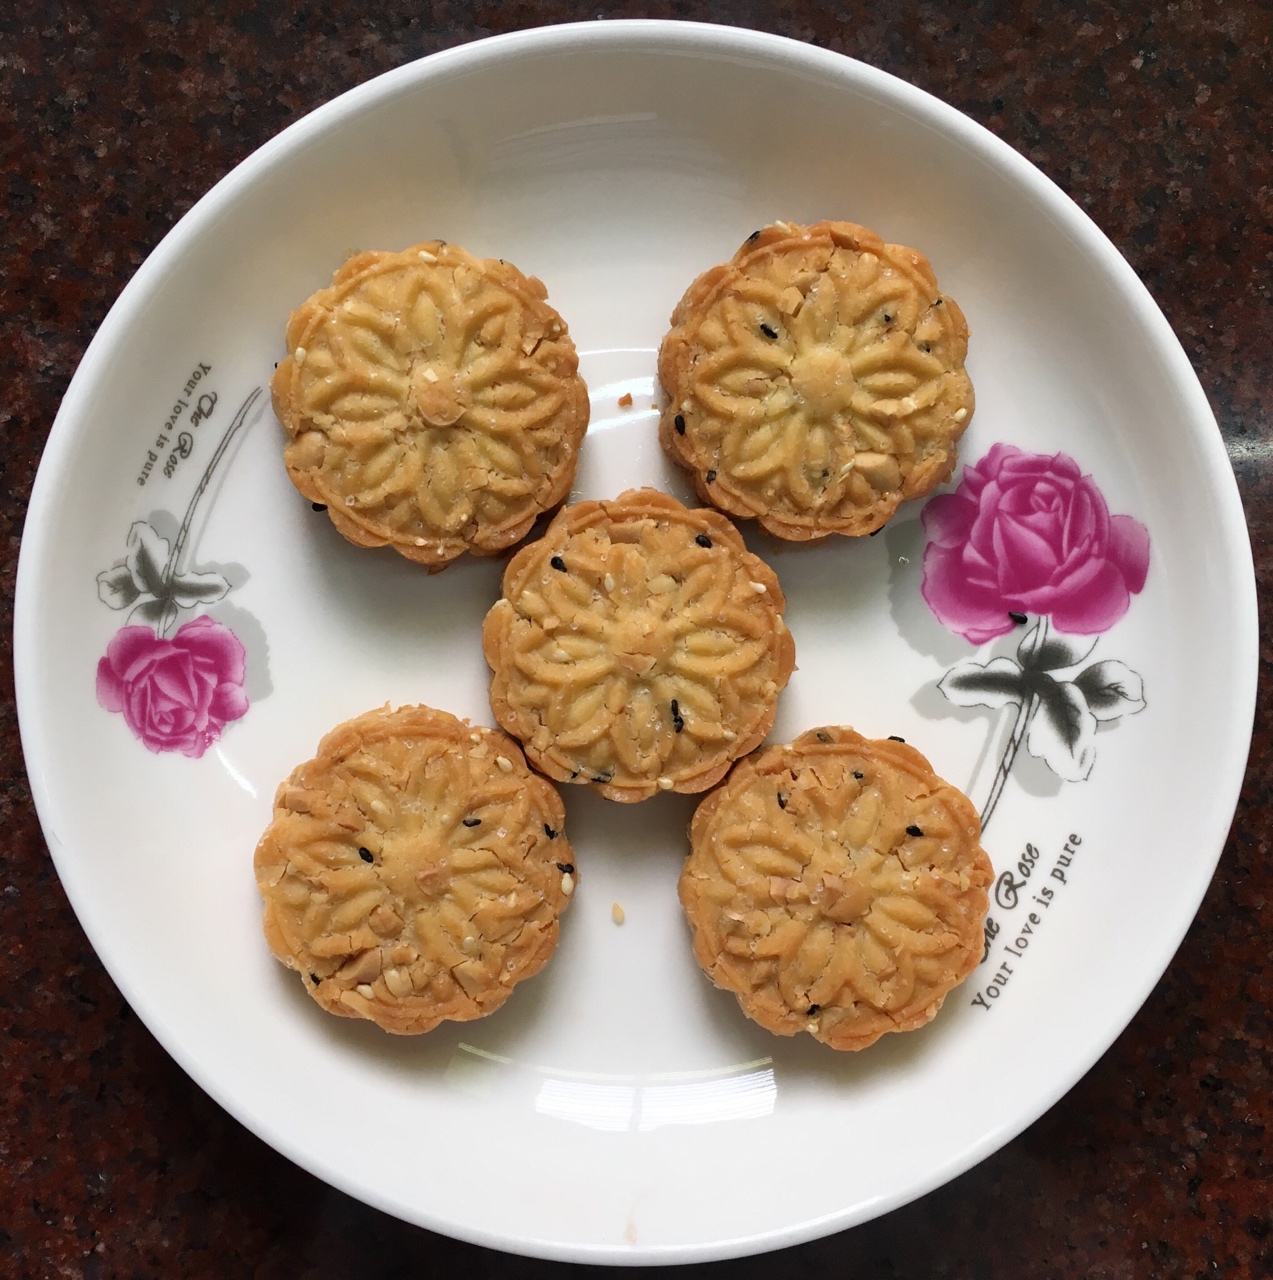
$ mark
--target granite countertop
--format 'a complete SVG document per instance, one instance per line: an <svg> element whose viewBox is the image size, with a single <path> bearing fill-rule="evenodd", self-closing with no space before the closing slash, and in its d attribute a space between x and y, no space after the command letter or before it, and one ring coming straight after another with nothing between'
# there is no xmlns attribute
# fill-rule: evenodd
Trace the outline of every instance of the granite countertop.
<svg viewBox="0 0 1273 1280"><path fill-rule="evenodd" d="M1178 333L1218 417L1246 504L1261 587L1273 571L1273 355L1273 91L1269 77L1273 12L1263 0L995 5L982 0L762 4L747 0L591 7L559 2L244 4L65 2L0 13L0 145L6 217L0 284L4 397L0 400L5 627L11 629L14 576L26 502L56 407L90 338L128 279L166 231L208 187L282 127L346 88L419 56L499 31L590 17L671 17L748 25L843 51L948 100L1019 150L1072 195L1129 259ZM1252 757L1232 832L1202 907L1174 961L1134 1021L1085 1078L1022 1136L947 1187L866 1226L778 1254L685 1269L699 1276L974 1277L1273 1277L1270 1126L1273 897L1269 649L1264 641ZM502 1255L411 1228L322 1185L244 1130L187 1078L139 1022L101 967L72 913L46 852L23 768L6 650L0 946L0 1274L17 1277L403 1277L410 1275L550 1276L570 1268Z"/></svg>

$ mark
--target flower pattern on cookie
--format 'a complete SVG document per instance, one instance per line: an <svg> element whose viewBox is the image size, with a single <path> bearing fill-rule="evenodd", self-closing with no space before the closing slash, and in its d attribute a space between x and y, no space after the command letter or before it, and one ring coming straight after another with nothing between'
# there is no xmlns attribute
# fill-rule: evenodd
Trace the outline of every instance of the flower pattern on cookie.
<svg viewBox="0 0 1273 1280"><path fill-rule="evenodd" d="M484 629L484 647L493 675L490 699L499 724L521 739L536 765L556 779L590 783L613 800L641 800L662 790L700 791L720 778L734 758L758 744L772 725L778 692L787 684L794 662L794 645L781 617L785 602L775 574L745 547L735 527L715 512L687 509L669 495L638 489L609 502L583 502L564 509L541 540L519 552L505 573L504 596L489 612Z"/></svg>
<svg viewBox="0 0 1273 1280"><path fill-rule="evenodd" d="M272 384L276 411L289 436L284 458L295 486L311 501L323 503L340 533L361 546L389 545L406 557L439 569L465 551L491 555L524 537L539 514L559 502L569 490L590 408L566 325L548 304L543 284L504 262L478 259L456 246L430 241L399 253L359 253L337 272L330 287L315 294L292 315L287 332L289 355L279 366Z"/></svg>
<svg viewBox="0 0 1273 1280"><path fill-rule="evenodd" d="M680 894L692 927L696 958L718 986L734 992L747 1015L778 1035L806 1032L837 1049L862 1049L885 1033L916 1028L933 1018L946 996L980 961L992 868L979 842L980 827L970 801L935 775L921 754L901 741L868 741L850 729L834 727L806 732L789 746L771 747L741 762L725 783L699 806L691 825L691 853L680 880Z"/></svg>
<svg viewBox="0 0 1273 1280"><path fill-rule="evenodd" d="M850 223L822 223L806 228L777 223L756 234L731 261L706 273L693 284L678 307L660 352L659 375L669 397L659 433L666 452L691 473L700 496L734 515L755 517L777 536L803 541L833 533L866 534L883 524L903 500L926 493L951 474L957 441L973 413L973 392L963 367L968 330L957 304L940 293L928 261L915 250L885 243L874 233Z"/></svg>
<svg viewBox="0 0 1273 1280"><path fill-rule="evenodd" d="M336 728L324 738L314 759L299 767L277 791L273 820L256 849L256 879L265 903L265 934L276 957L302 974L308 993L332 1013L368 1019L397 1034L419 1034L443 1021L479 1018L501 1006L516 983L541 969L556 945L559 914L568 904L577 876L570 847L563 833L564 809L553 786L530 772L518 747L498 731L471 727L448 713L420 706L373 711Z"/></svg>

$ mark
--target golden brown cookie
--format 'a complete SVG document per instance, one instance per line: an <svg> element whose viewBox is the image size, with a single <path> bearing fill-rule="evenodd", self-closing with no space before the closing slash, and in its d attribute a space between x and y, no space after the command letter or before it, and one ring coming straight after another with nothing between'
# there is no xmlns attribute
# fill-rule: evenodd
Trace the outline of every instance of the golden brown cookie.
<svg viewBox="0 0 1273 1280"><path fill-rule="evenodd" d="M288 356L278 365L272 383L274 408L289 437L284 456L290 478L305 497L324 506L340 534L360 547L390 545L403 556L438 570L465 552L494 555L524 537L539 514L559 504L570 490L590 407L567 326L548 304L543 284L505 262L479 259L457 246L432 240L402 251L355 254L335 273L332 285L316 293L292 314L287 329Z"/></svg>
<svg viewBox="0 0 1273 1280"><path fill-rule="evenodd" d="M729 262L708 270L691 285L675 311L659 354L659 376L668 398L660 423L660 441L671 458L688 471L701 498L736 517L752 517L780 538L809 542L831 534L866 535L883 525L902 501L926 494L949 477L955 465L956 443L973 415L974 393L964 367L969 329L957 304L940 293L929 261L917 250L885 243L874 232L848 222L822 222L806 227L777 222L752 235Z"/></svg>
<svg viewBox="0 0 1273 1280"><path fill-rule="evenodd" d="M915 1029L933 1018L948 993L980 963L992 868L980 842L980 822L968 798L935 775L922 754L898 740L868 741L850 729L833 727L806 732L788 746L772 746L740 762L724 784L701 802L690 825L691 852L680 877L679 894L691 926L695 956L715 984L734 993L747 1016L780 1036L806 1031L835 1049L860 1050L888 1032Z"/></svg>
<svg viewBox="0 0 1273 1280"><path fill-rule="evenodd" d="M712 510L688 509L667 494L640 488L605 502L583 502L563 508L542 538L517 552L505 571L502 598L488 613L483 630L484 652L493 674L489 699L498 723L521 740L533 764L556 780L584 783L615 801L640 801L660 791L699 792L719 781L734 759L758 746L773 725L777 697L794 668L794 644L782 618L786 602L773 570L747 550L735 526Z"/></svg>
<svg viewBox="0 0 1273 1280"><path fill-rule="evenodd" d="M563 831L564 807L554 787L530 771L517 744L496 730L476 727L425 705L372 711L337 727L322 739L316 757L298 767L277 791L272 821L256 849L255 866L268 945L279 960L300 973L307 992L329 1012L370 1020L398 1035L426 1032L443 1020L477 1019L501 1007L515 984L541 970L557 943L559 914L567 907L577 879L573 854Z"/></svg>

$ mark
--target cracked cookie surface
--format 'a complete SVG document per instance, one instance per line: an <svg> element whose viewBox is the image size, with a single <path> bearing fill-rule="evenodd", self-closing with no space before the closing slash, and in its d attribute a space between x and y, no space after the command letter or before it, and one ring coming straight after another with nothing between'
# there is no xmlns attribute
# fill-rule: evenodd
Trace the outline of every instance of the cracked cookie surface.
<svg viewBox="0 0 1273 1280"><path fill-rule="evenodd" d="M934 774L927 760L915 749L896 740L867 740L848 728L832 727L806 732L788 746L772 746L739 763L724 784L701 802L690 825L691 852L682 872L678 890L692 930L695 957L716 985L734 993L746 1015L777 1035L807 1032L835 1049L863 1049L888 1032L916 1029L934 1017L947 994L981 962L992 865L980 844L980 820L967 797Z"/></svg>
<svg viewBox="0 0 1273 1280"><path fill-rule="evenodd" d="M709 269L692 284L678 305L659 352L659 376L668 398L660 419L660 441L667 454L690 474L700 498L737 517L752 517L781 539L808 541L834 534L866 535L883 525L903 501L924 495L949 477L956 462L956 444L974 412L973 388L964 368L969 330L958 306L939 291L930 263L918 250L886 243L871 230L846 222L822 222L805 227L777 222L752 235L730 262Z"/></svg>
<svg viewBox="0 0 1273 1280"><path fill-rule="evenodd" d="M389 545L409 559L439 570L464 552L492 555L525 537L537 516L561 502L568 493L589 416L589 402L567 326L547 301L544 285L506 262L479 259L456 245L431 240L400 252L364 252L351 257L334 275L332 285L317 292L292 314L287 329L288 356L278 365L271 384L275 411L286 431L285 464L295 487L312 502L325 505L335 528L360 547Z"/></svg>
<svg viewBox="0 0 1273 1280"><path fill-rule="evenodd" d="M561 510L542 538L517 552L504 574L502 599L489 611L483 629L483 647L493 674L489 699L498 723L522 742L534 765L554 779L584 783L615 801L641 801L661 791L700 792L721 779L733 760L758 746L773 725L777 698L794 668L794 643L783 621L785 600L774 571L746 548L736 527L715 511L687 508L667 494L641 488L609 501L576 503Z"/></svg>
<svg viewBox="0 0 1273 1280"><path fill-rule="evenodd" d="M277 791L273 820L257 845L254 870L264 903L264 934L275 957L299 972L308 993L330 1013L372 1020L390 1033L425 1033L443 1020L470 1020L502 1006L515 984L541 970L558 942L559 923L577 879L573 853L563 832L564 808L555 787L530 771L517 744L496 730L470 726L450 714L420 705L369 712L337 727L322 739L316 756L296 769Z"/></svg>

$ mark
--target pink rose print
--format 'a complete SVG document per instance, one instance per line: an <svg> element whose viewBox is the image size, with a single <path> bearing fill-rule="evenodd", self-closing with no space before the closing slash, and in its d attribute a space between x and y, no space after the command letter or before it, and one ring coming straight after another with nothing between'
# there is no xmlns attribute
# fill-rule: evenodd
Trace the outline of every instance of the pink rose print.
<svg viewBox="0 0 1273 1280"><path fill-rule="evenodd" d="M231 630L202 613L169 634L182 615L222 600L232 588L230 580L219 572L201 571L190 565L187 545L196 512L233 440L251 420L252 409L262 403L263 389L256 386L246 396L220 438L200 476L174 538L169 541L150 520L135 520L127 534L125 556L97 575L98 598L112 610L127 611L127 624L116 633L96 669L96 696L103 709L121 714L134 735L153 753L175 751L198 759L219 739L226 725L244 716L250 703L243 687L247 660L244 646ZM216 392L207 391L189 421L190 430L211 418L217 401ZM158 524L174 520L170 512L157 512ZM212 370L202 361L195 381Z"/></svg>
<svg viewBox="0 0 1273 1280"><path fill-rule="evenodd" d="M250 705L242 686L245 672L245 649L232 631L204 614L181 626L170 639L160 638L150 626L125 626L115 634L97 668L96 691L99 704L109 711L121 713L132 732L153 752L176 751L197 759L219 738L226 724L244 715Z"/></svg>
<svg viewBox="0 0 1273 1280"><path fill-rule="evenodd" d="M1013 446L997 443L981 461L967 469L956 491L930 499L921 516L928 541L924 557L922 595L944 626L978 645L1006 633L1024 620L1011 614L1032 614L1047 617L1060 632L1090 636L1106 631L1127 612L1131 596L1143 590L1149 563L1149 534L1142 524L1128 515L1111 516L1100 490L1069 456L1028 454Z"/></svg>
<svg viewBox="0 0 1273 1280"><path fill-rule="evenodd" d="M922 596L942 624L978 646L1018 627L1025 629L1014 654L956 663L937 684L940 691L954 706L1009 710L1014 719L980 816L983 828L990 822L1022 747L1067 783L1088 778L1095 763L1097 728L1145 709L1143 678L1123 662L1108 658L1092 661L1097 636L1119 620L1146 584L1150 552L1150 537L1142 523L1127 515L1112 516L1097 485L1067 454L1037 455L997 442L983 459L967 468L955 492L931 498L921 516L928 540L923 559ZM1094 638L1076 642L1053 632Z"/></svg>

